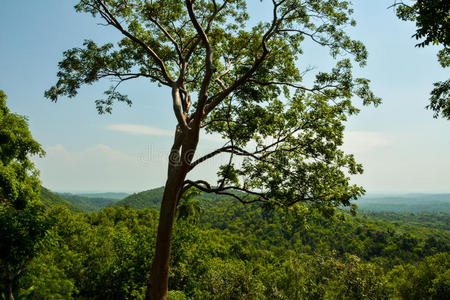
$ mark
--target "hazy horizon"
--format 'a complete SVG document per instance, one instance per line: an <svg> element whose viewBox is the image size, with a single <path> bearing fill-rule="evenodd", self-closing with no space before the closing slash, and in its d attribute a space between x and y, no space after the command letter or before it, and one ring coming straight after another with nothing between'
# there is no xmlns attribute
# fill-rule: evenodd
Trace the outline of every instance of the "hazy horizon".
<svg viewBox="0 0 450 300"><path fill-rule="evenodd" d="M158 189L163 187L162 185L148 188L144 190L128 190L130 191L122 190L57 190L51 189L42 184L43 187L47 188L53 192L58 193L68 193L77 195L88 194L97 194L110 193L119 194L123 193L124 194L128 194L139 193L148 190ZM400 191L401 192L367 192L361 197L388 197L392 196L409 197L424 195L428 196L433 195L450 195L450 191L446 192L413 192L403 191L405 192Z"/></svg>

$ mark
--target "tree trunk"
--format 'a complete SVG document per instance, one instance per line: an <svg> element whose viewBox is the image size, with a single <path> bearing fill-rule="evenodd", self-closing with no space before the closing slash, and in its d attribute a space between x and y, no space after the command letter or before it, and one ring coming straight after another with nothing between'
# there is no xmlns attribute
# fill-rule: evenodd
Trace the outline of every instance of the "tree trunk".
<svg viewBox="0 0 450 300"><path fill-rule="evenodd" d="M7 283L6 281L6 297L7 297L6 299L10 300L14 300L13 291L13 281L9 280L8 281Z"/></svg>
<svg viewBox="0 0 450 300"><path fill-rule="evenodd" d="M200 128L198 121L193 130L183 132L178 124L174 141L169 157L168 172L168 177L165 185L163 198L160 209L158 229L157 233L155 254L153 259L150 277L145 298L147 300L166 300L168 291L169 268L172 234L173 227L178 200L183 188L185 178L188 172L191 161L197 147Z"/></svg>
<svg viewBox="0 0 450 300"><path fill-rule="evenodd" d="M161 205L156 244L155 254L152 265L150 280L145 299L148 300L166 300L167 298L170 256L172 232L178 197L183 185L186 174L179 166L176 171L171 174L170 172L165 186L164 193Z"/></svg>

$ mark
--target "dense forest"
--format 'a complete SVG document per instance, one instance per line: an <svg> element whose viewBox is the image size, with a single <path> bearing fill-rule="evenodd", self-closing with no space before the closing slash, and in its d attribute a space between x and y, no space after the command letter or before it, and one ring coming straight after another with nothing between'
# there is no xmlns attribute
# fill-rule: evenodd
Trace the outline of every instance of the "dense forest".
<svg viewBox="0 0 450 300"><path fill-rule="evenodd" d="M450 289L450 217L448 213L411 211L406 205L402 212L361 210L354 216L343 209L325 213L308 206L298 205L289 210L269 210L260 204L244 205L224 196L202 194L182 199L178 209L170 271L169 299L447 299ZM74 195L52 193L43 188L41 198L48 207L47 213L53 221L53 227L39 244L37 254L19 281L17 296L35 299L134 299L143 297L153 253L159 213L153 208L159 204L163 189L159 188L128 196L108 207L90 213L91 207L78 208L72 203ZM91 203L99 205L94 197Z"/></svg>

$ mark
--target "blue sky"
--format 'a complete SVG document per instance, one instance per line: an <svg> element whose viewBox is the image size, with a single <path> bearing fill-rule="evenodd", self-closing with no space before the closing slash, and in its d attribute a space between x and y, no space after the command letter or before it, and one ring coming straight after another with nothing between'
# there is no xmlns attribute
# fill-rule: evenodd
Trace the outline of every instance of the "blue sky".
<svg viewBox="0 0 450 300"><path fill-rule="evenodd" d="M2 0L0 6L0 87L8 96L8 104L12 111L28 116L32 133L48 152L45 158L36 160L44 186L57 191L139 191L165 184L166 158L172 139L171 133L176 123L172 111L169 91L138 80L124 85L122 90L135 101L131 108L121 104L115 105L112 115L97 115L94 100L99 99L110 84L106 81L82 88L75 99L62 99L57 103L52 103L43 97L43 92L55 83L58 63L64 50L80 46L85 38L101 43L118 40L119 36L110 28L100 26L88 15L76 13L72 7L77 1L46 0L42 1ZM424 49L414 47L415 40L410 37L414 32L414 24L399 21L392 10L386 8L394 1L380 0L357 0L354 6L358 27L349 29L353 37L364 42L369 52L368 66L354 73L371 79L374 92L384 100L378 108L364 107L360 114L350 119L347 125L344 149L351 153L366 167L364 175L353 178L354 183L363 185L369 193L432 192L450 192L450 121L432 119L432 112L424 110L433 82L446 79L450 75L437 64L436 55L438 48L430 47ZM308 65L329 68L326 51L309 51L307 47L303 61ZM192 175L214 180L216 168L220 163L220 159L208 163ZM200 143L200 153L205 153L221 144L215 137L205 137ZM256 1L249 1L252 11L259 15L265 15L267 6Z"/></svg>

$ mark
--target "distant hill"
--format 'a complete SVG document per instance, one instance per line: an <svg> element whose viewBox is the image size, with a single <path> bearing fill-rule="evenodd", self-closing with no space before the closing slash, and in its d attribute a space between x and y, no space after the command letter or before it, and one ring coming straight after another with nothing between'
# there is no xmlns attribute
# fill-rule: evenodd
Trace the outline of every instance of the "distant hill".
<svg viewBox="0 0 450 300"><path fill-rule="evenodd" d="M164 188L160 187L161 188L157 188L137 193L132 194L121 200L114 203L110 206L116 207L127 206L131 208L137 209L141 209L150 208L159 209L163 194Z"/></svg>
<svg viewBox="0 0 450 300"><path fill-rule="evenodd" d="M107 192L103 193L81 193L83 194L76 193L75 195L92 198L105 198L110 199L121 200L130 195L131 194L125 193L118 193L110 192Z"/></svg>
<svg viewBox="0 0 450 300"><path fill-rule="evenodd" d="M68 207L71 211L78 212L82 212L82 209L62 198L58 195L52 192L46 188L41 186L41 188L40 199L46 207L50 207L57 206L59 205Z"/></svg>
<svg viewBox="0 0 450 300"><path fill-rule="evenodd" d="M373 195L369 195L357 201L358 208L363 211L381 211L404 212L429 212L450 213L450 194L404 194L406 195L377 196Z"/></svg>
<svg viewBox="0 0 450 300"><path fill-rule="evenodd" d="M163 195L164 187L160 187L154 189L132 194L122 200L118 201L112 205L110 205L114 207L127 206L131 208L138 209L153 208L159 210ZM201 202L203 207L207 208L213 205L217 199L221 199L230 198L230 196L225 196L212 194L203 193L196 197Z"/></svg>
<svg viewBox="0 0 450 300"><path fill-rule="evenodd" d="M86 212L99 211L104 208L113 204L119 200L112 198L95 197L91 196L84 196L68 193L58 193L58 195L67 201L73 204L81 209ZM105 194L110 194L109 192Z"/></svg>
<svg viewBox="0 0 450 300"><path fill-rule="evenodd" d="M355 202L361 211L386 212L395 212L399 213L408 212L436 212L450 214L450 194L405 194L401 195L368 195ZM154 208L159 209L163 194L164 187L160 187L138 193L134 193L123 199L112 204L113 207L128 206L135 209ZM229 198L229 197L203 193L196 197L201 201L204 208L208 208L218 199Z"/></svg>

